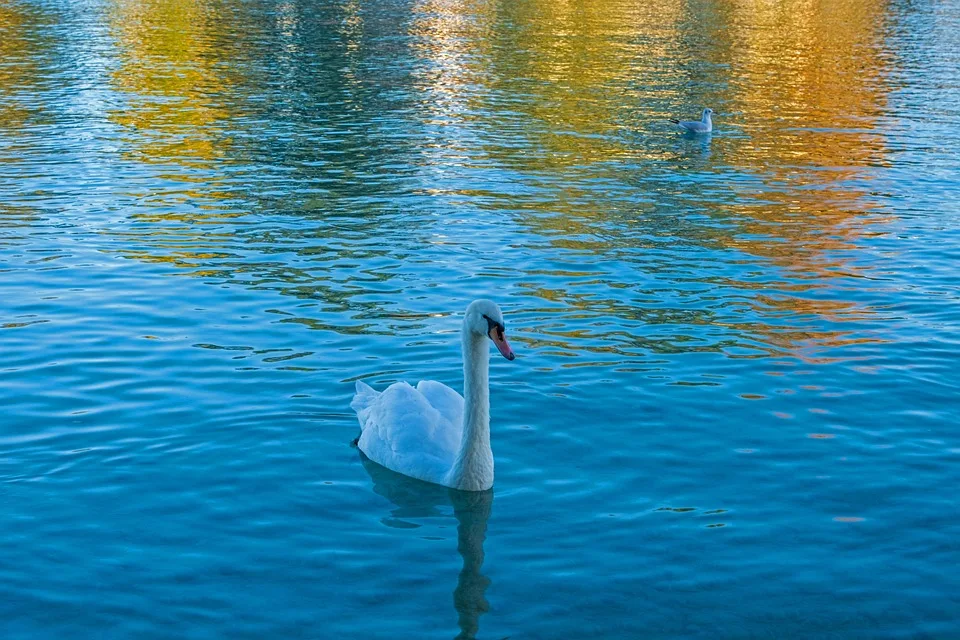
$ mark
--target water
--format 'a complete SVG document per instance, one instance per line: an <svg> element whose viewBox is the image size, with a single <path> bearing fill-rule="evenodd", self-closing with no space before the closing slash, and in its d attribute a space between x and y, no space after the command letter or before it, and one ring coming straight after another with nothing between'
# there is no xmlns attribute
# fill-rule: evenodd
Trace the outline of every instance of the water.
<svg viewBox="0 0 960 640"><path fill-rule="evenodd" d="M960 4L952 1L694 2L426 0L307 1L9 0L0 6L0 418L0 622L3 638L638 638L944 638L960 636L958 375L960 216ZM359 457L349 400L357 377L381 388L394 380L436 379L460 388L459 313L481 295L500 301L518 360L492 362L492 425L497 477L492 493L458 494L399 478ZM713 136L685 139L664 120L695 117L705 105L716 110Z"/></svg>

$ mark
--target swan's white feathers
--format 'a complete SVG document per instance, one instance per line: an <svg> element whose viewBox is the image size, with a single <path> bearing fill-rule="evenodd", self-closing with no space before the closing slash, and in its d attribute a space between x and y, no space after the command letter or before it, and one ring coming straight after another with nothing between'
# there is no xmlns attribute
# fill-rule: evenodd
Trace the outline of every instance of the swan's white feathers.
<svg viewBox="0 0 960 640"><path fill-rule="evenodd" d="M357 379L355 395L350 405L358 414L362 426L365 419L360 412L366 411L369 407L376 399L380 394L364 382Z"/></svg>
<svg viewBox="0 0 960 640"><path fill-rule="evenodd" d="M357 392L351 405L357 412L362 432L358 444L362 452L374 462L404 474L430 482L441 483L454 462L462 436L462 397L452 389L434 381L421 381L416 389L405 382L394 383L381 393L358 381Z"/></svg>
<svg viewBox="0 0 960 640"><path fill-rule="evenodd" d="M362 432L356 444L369 460L393 471L418 479L465 491L485 491L493 485L494 463L490 440L489 409L489 340L493 339L501 354L513 361L513 354L503 334L504 327L502 312L494 302L482 299L473 301L466 309L461 332L465 396L436 381L421 381L415 388L404 382L394 383L381 393L358 380L351 406L357 413ZM498 338L490 338L494 325L500 326Z"/></svg>
<svg viewBox="0 0 960 640"><path fill-rule="evenodd" d="M464 403L463 397L453 389L439 382L431 380L423 380L418 383L416 388L445 419L455 426L455 443L459 445L462 429L462 418Z"/></svg>

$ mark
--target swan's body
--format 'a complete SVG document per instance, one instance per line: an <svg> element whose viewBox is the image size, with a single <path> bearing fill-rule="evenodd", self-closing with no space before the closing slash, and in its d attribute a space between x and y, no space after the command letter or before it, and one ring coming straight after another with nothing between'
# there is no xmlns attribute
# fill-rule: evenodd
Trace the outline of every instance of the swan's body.
<svg viewBox="0 0 960 640"><path fill-rule="evenodd" d="M418 479L461 490L478 491L489 489L493 483L494 468L489 429L489 348L486 341L489 337L507 359L512 360L514 355L504 336L503 316L495 303L479 299L469 306L465 315L462 333L465 387L463 396L437 381L420 381L415 388L404 382L396 382L380 393L359 380L356 384L356 394L350 406L357 412L361 430L357 445L369 459L389 469Z"/></svg>
<svg viewBox="0 0 960 640"><path fill-rule="evenodd" d="M682 121L671 119L671 122L678 125L686 131L693 133L707 133L712 132L712 121L711 116L713 112L709 107L703 110L701 121Z"/></svg>

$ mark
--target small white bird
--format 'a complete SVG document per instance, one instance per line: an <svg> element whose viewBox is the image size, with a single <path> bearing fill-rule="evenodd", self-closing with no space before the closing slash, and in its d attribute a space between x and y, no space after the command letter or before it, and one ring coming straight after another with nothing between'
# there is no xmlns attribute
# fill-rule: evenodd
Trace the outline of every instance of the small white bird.
<svg viewBox="0 0 960 640"><path fill-rule="evenodd" d="M702 119L699 121L681 121L674 119L670 119L671 122L678 125L686 131L693 133L708 133L712 131L712 123L711 116L713 112L711 108L705 108L702 113Z"/></svg>

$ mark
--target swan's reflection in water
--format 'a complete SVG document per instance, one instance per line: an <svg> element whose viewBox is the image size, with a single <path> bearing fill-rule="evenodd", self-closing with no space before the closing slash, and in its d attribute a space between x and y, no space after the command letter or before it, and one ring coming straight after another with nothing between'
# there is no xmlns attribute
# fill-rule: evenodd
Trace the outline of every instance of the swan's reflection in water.
<svg viewBox="0 0 960 640"><path fill-rule="evenodd" d="M382 521L388 526L403 528L416 526L404 520L410 518L441 517L445 515L443 507L452 505L457 524L457 548L464 562L453 595L454 606L458 614L459 633L456 640L474 639L479 629L479 617L489 609L484 593L491 581L481 573L484 556L483 545L493 500L493 490L478 492L460 491L421 481L396 473L368 459L363 453L359 452L364 467L373 481L374 492L390 500L397 508L391 510L391 517Z"/></svg>

